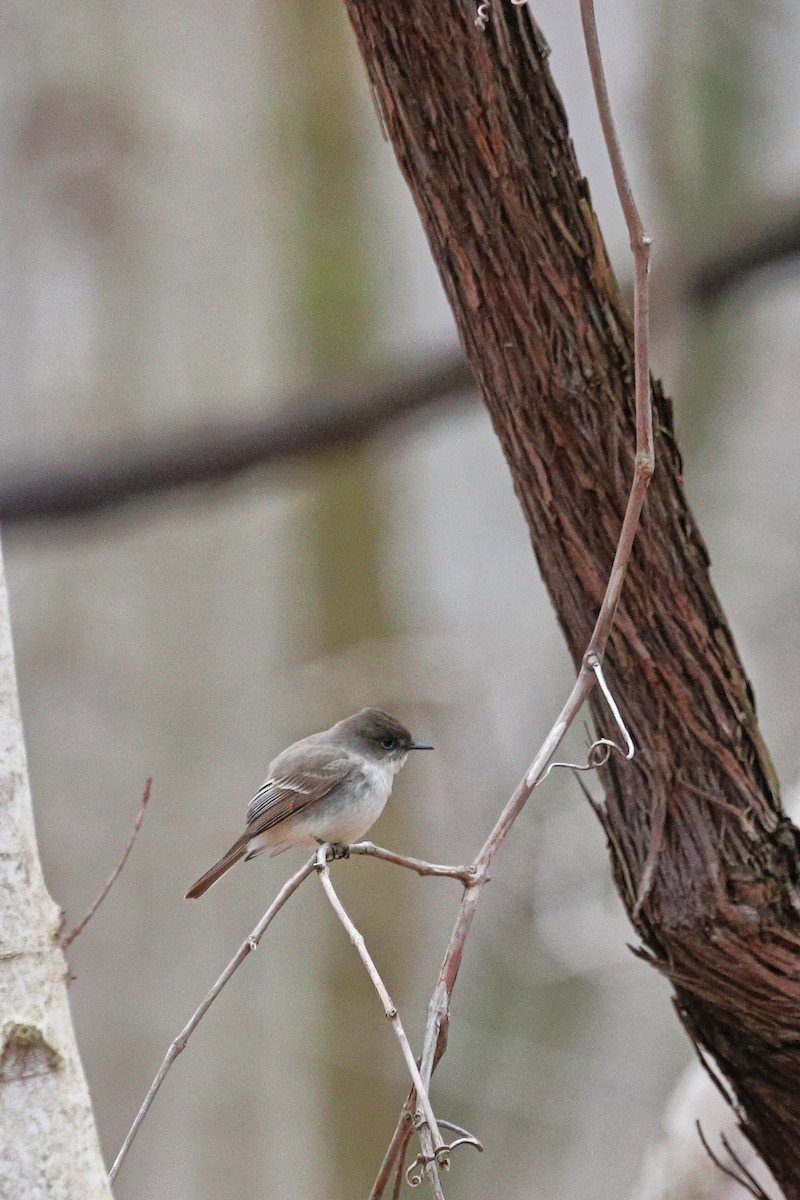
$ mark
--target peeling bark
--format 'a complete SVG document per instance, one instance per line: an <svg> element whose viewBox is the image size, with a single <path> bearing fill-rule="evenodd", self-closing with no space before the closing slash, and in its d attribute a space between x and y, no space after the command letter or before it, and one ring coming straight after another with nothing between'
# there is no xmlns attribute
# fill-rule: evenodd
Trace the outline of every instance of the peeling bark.
<svg viewBox="0 0 800 1200"><path fill-rule="evenodd" d="M102 1200L111 1199L86 1086L72 1028L67 997L67 967L58 942L61 913L46 891L39 861L32 816L24 744L18 704L5 584L0 560L0 1196L15 1200Z"/></svg>
<svg viewBox="0 0 800 1200"><path fill-rule="evenodd" d="M631 330L573 150L561 101L546 67L547 48L526 10L495 1L486 32L474 29L474 4L451 0L345 0L382 119L417 206L457 322L462 343L503 447L546 585L576 665L585 649L609 574L633 466L634 439ZM606 830L617 887L642 939L644 956L674 983L676 1008L691 1038L712 1055L737 1095L741 1124L791 1200L800 1200L800 940L797 832L782 812L774 771L758 731L753 696L709 576L709 557L686 502L670 404L658 383L653 384L657 463L607 659L608 673L639 748L632 764L611 763L601 771L607 801L601 817Z"/></svg>

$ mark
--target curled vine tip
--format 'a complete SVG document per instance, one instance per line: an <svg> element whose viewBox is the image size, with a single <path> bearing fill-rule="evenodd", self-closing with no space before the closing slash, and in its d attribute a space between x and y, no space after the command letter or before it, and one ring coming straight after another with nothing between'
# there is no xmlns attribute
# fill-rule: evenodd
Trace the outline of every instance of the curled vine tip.
<svg viewBox="0 0 800 1200"><path fill-rule="evenodd" d="M542 778L543 782L554 768L566 768L576 771L584 772L594 770L606 764L612 753L616 753L626 761L630 761L635 755L635 745L623 720L618 706L605 678L600 661L594 653L586 657L586 664L594 673L598 684L624 742L624 747L610 738L599 738L589 746L586 763L582 764L558 761L550 763Z"/></svg>
<svg viewBox="0 0 800 1200"><path fill-rule="evenodd" d="M450 1143L438 1147L432 1155L427 1155L422 1152L418 1153L406 1171L406 1180L410 1188L418 1188L422 1184L425 1170L428 1165L433 1164L445 1171L449 1171L451 1164L451 1153L461 1145L471 1145L481 1153L484 1148L482 1143L465 1129L451 1122L439 1119L438 1123L441 1128L445 1128L460 1135Z"/></svg>

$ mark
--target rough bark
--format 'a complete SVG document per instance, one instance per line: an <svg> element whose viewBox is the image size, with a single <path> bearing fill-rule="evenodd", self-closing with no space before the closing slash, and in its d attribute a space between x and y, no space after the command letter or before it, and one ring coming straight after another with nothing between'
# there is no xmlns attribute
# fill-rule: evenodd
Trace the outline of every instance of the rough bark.
<svg viewBox="0 0 800 1200"><path fill-rule="evenodd" d="M61 913L45 889L36 845L18 700L4 578L0 559L0 1196L21 1200L111 1200L89 1097L72 1029L67 998L67 969L58 941Z"/></svg>
<svg viewBox="0 0 800 1200"><path fill-rule="evenodd" d="M585 650L609 571L631 476L634 442L631 331L569 137L563 106L546 67L547 47L526 11L495 1L486 33L473 28L474 4L453 0L345 0L385 127L417 206L457 322L462 341L508 461L542 573L576 664ZM790 1199L800 1197L800 930L797 911L798 842L780 807L777 782L757 727L753 697L710 579L708 556L687 504L669 402L656 382L654 389L657 464L607 660L608 672L639 747L633 764L612 763L601 772L607 800L603 813L617 886L642 940L643 953L675 986L676 1007L690 1036L713 1056L737 1095L742 1125Z"/></svg>

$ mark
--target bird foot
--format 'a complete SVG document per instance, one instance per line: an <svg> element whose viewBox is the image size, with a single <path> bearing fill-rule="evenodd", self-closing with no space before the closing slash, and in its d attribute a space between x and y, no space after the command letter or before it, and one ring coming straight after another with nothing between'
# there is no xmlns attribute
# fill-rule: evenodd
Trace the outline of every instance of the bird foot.
<svg viewBox="0 0 800 1200"><path fill-rule="evenodd" d="M349 845L340 843L328 843L329 849L326 859L330 862L350 858L350 849ZM324 841L318 839L320 845L325 845Z"/></svg>

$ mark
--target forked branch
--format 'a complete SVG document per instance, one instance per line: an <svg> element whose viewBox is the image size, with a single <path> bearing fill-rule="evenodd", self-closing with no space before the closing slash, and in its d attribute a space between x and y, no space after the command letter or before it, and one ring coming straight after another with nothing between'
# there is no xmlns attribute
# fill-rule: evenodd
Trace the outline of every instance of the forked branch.
<svg viewBox="0 0 800 1200"><path fill-rule="evenodd" d="M244 941L235 955L169 1048L109 1173L109 1180L113 1182L169 1070L213 1002L251 951L255 950L267 928L289 898L315 869L319 871L323 885L336 912L350 934L357 948L383 1001L386 1013L392 1021L414 1082L419 1084L420 1078L416 1063L393 1005L361 938L340 903L333 889L326 863L321 868L318 855L308 860L283 886L250 936ZM370 856L407 868L420 875L460 879L468 887L471 880L471 868L442 866L395 853L368 842L353 844L349 849L351 854ZM430 1119L437 1138L437 1152L445 1162L449 1147L444 1144L428 1103L429 1112L424 1112L426 1120ZM137 822L137 829L149 794L149 780Z"/></svg>

